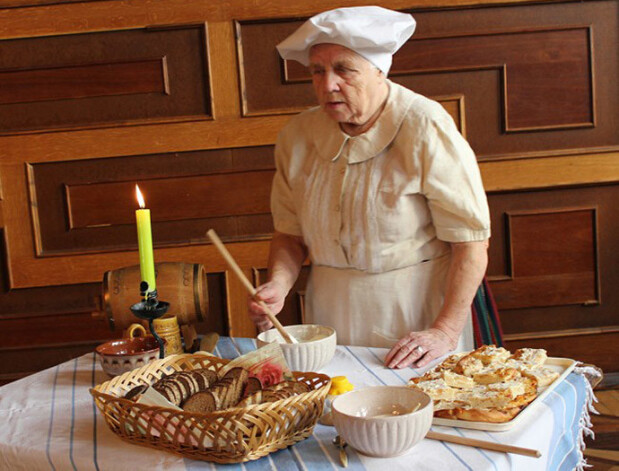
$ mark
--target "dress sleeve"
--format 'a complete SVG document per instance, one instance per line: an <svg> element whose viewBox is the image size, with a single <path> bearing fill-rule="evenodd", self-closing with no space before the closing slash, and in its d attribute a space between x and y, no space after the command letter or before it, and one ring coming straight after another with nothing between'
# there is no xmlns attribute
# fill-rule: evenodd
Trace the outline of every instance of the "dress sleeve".
<svg viewBox="0 0 619 471"><path fill-rule="evenodd" d="M474 152L459 132L450 116L445 113L444 115L428 122L425 149L423 153L423 185L422 190L427 199L438 239L448 242L468 242L484 240L490 238L490 220L487 200Z"/></svg>
<svg viewBox="0 0 619 471"><path fill-rule="evenodd" d="M282 233L298 236L302 235L301 225L297 216L296 208L294 202L294 196L287 176L287 172L290 156L285 150L285 146L282 141L281 134L275 146L275 158L276 172L273 180L271 194L271 209L275 230Z"/></svg>

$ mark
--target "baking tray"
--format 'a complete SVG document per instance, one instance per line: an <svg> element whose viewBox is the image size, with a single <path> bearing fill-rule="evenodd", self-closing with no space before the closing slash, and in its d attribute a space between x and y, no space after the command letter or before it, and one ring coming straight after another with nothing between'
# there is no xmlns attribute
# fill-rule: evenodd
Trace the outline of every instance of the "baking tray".
<svg viewBox="0 0 619 471"><path fill-rule="evenodd" d="M509 430L526 420L550 393L550 392L556 388L575 367L576 361L572 359L553 357L549 357L543 365L561 374L555 381L545 388L543 388L536 398L523 409L519 414L509 421L501 423L496 423L469 421L453 419L433 418L433 425L447 426L496 432Z"/></svg>

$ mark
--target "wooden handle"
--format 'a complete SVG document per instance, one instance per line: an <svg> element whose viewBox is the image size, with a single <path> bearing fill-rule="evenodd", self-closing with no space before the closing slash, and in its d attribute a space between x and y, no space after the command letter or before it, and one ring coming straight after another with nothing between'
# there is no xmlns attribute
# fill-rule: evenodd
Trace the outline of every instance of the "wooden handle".
<svg viewBox="0 0 619 471"><path fill-rule="evenodd" d="M537 450L491 442L453 435L429 431L426 436L426 438L464 445L477 447L490 450L516 454L539 458L542 454Z"/></svg>
<svg viewBox="0 0 619 471"><path fill-rule="evenodd" d="M248 279L224 245L214 230L210 229L207 233L208 236L219 251L230 267L252 296L256 296L257 292L255 288ZM261 299L256 299L258 303L265 311L267 316L274 326L282 336L287 343L298 343L283 327L275 315L266 304Z"/></svg>

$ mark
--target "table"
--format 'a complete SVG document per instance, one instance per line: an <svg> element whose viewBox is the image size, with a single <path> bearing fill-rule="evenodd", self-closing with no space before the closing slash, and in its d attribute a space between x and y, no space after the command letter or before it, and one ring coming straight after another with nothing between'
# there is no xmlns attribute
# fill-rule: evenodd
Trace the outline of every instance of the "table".
<svg viewBox="0 0 619 471"><path fill-rule="evenodd" d="M225 469L236 470L340 470L337 449L330 443L336 434L335 428L317 425L312 437L256 461L233 465L218 465L208 462L190 460L168 453L126 443L109 431L87 389L108 379L94 354L84 355L0 388L0 470L134 470L138 469L197 470ZM388 459L366 457L347 447L350 470L466 470L571 470L582 467L582 433L586 426L591 395L587 393L587 382L581 374L572 373L542 403L535 414L519 427L506 432L493 433L449 427L432 427L436 431L536 449L543 453L539 459L489 451L424 439L404 456ZM377 348L338 346L335 357L322 372L332 376L345 374L356 388L381 384L404 385L409 378L422 374L423 370L391 370L383 367L382 362L387 350ZM255 340L242 338L220 338L214 354L229 359L256 348Z"/></svg>

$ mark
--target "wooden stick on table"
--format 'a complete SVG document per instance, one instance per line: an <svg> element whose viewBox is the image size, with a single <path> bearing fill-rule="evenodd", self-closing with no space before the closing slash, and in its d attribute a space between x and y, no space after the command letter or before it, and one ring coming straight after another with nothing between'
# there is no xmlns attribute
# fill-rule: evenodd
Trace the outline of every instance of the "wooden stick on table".
<svg viewBox="0 0 619 471"><path fill-rule="evenodd" d="M256 289L247 278L234 259L222 242L214 230L210 229L207 233L208 236L224 258L232 270L247 289L254 298L257 293ZM287 343L298 343L298 341L287 332L274 314L266 304L260 299L256 298L256 300L260 306L264 309L269 319Z"/></svg>
<svg viewBox="0 0 619 471"><path fill-rule="evenodd" d="M501 452L518 454L537 458L541 456L541 453L537 450L519 447L469 438L430 431L426 434L426 438L464 445L472 446Z"/></svg>

